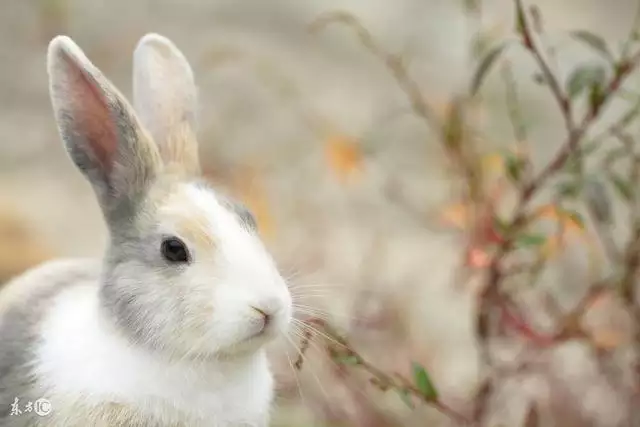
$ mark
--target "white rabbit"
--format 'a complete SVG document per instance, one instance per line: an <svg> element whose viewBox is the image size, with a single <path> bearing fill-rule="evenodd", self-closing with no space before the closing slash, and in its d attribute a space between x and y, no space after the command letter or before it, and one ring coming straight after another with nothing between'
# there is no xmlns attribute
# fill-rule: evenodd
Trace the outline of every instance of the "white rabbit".
<svg viewBox="0 0 640 427"><path fill-rule="evenodd" d="M19 290L0 313L0 427L31 426L267 426L273 398L273 381L264 346L288 328L292 312L291 295L273 260L257 236L251 214L239 204L215 192L199 179L198 146L195 138L196 90L190 65L172 42L155 33L142 37L134 53L134 109L91 62L70 38L60 35L50 42L47 59L52 103L59 130L72 161L92 185L109 229L109 241L103 260L66 260L49 262L8 283L8 288Z"/></svg>

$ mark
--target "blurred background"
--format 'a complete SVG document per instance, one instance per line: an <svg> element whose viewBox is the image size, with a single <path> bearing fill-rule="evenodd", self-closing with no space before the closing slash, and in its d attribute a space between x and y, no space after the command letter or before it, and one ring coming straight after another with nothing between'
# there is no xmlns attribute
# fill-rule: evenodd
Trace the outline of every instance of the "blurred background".
<svg viewBox="0 0 640 427"><path fill-rule="evenodd" d="M57 34L69 34L103 72L127 95L131 92L132 51L139 38L151 30L171 38L191 61L200 90L201 154L208 176L218 185L231 189L255 211L263 237L284 271L295 282L307 314L323 316L347 334L357 348L381 369L408 374L413 360L427 367L445 402L464 409L478 387L479 365L474 335L474 284L455 284L464 248L463 221L455 210L455 184L440 143L426 124L411 114L409 100L383 62L365 49L349 27L337 24L312 33L310 23L328 12L345 11L355 16L384 50L402 56L406 68L436 113L445 113L453 96L465 91L474 69L473 47L479 27L470 17L464 0L179 0L22 0L3 0L0 11L0 282L43 260L59 256L98 256L106 243L105 228L91 189L67 158L57 134L48 97L45 54L48 41ZM313 343L302 369L295 372L290 362L299 356L293 346L274 353L280 393L274 426L339 426L438 425L448 421L431 408L408 409L398 397L371 390L361 377L344 377ZM546 402L549 426L620 426L624 404L593 370L583 349L568 346L548 365L558 383L532 376L507 383L496 396L493 417L504 425L519 425L531 396ZM560 69L595 58L584 46L567 42L564 31L588 28L616 46L627 36L637 7L633 0L537 0L548 36L561 48ZM563 140L562 120L547 90L533 83L534 64L530 57L518 51L509 56L529 130L531 155L536 165L547 161ZM501 73L490 74L474 114L484 152L513 144ZM514 33L514 8L511 0L482 1L482 28L486 37L497 40ZM581 257L547 284L560 292L580 285Z"/></svg>

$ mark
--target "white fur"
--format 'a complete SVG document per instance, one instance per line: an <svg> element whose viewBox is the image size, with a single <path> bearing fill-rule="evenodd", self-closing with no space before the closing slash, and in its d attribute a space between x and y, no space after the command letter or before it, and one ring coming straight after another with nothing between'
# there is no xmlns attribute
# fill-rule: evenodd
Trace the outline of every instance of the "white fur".
<svg viewBox="0 0 640 427"><path fill-rule="evenodd" d="M223 360L195 362L189 359L171 363L128 341L114 326L110 317L103 312L99 303L96 283L87 282L64 292L55 299L40 332L43 340L35 359L35 371L43 388L50 391L54 415L56 405L73 406L80 402L90 407L104 402L113 401L144 409L148 415L170 422L177 420L203 420L203 425L260 425L267 417L272 397L273 381L263 348ZM167 232L174 233L170 219L195 209L206 212L207 224L219 247L208 256L204 253L194 254L194 264L189 267L186 280L201 281L199 288L208 288L214 309L210 322L211 342L202 344L208 350L219 350L242 342L256 332L255 313L250 307L254 306L273 313L275 326L272 335L285 332L291 316L291 297L281 277L259 239L238 224L238 219L220 203L210 191L186 183L179 191L184 193L189 203L169 204L160 211L160 218L168 218L159 225Z"/></svg>
<svg viewBox="0 0 640 427"><path fill-rule="evenodd" d="M197 120L197 94L195 82L192 70L187 60L180 50L166 37L153 33L144 36L139 42L134 52L133 92L134 106L143 124L153 135L157 141L167 137L170 132L170 127L176 125L175 120L185 120L188 116L190 125L195 128Z"/></svg>
<svg viewBox="0 0 640 427"><path fill-rule="evenodd" d="M183 419L187 413L190 420L203 420L202 425L221 426L242 424L260 425L268 412L272 393L272 379L263 350L245 359L233 361L206 362L199 366L185 362L170 364L139 348L131 345L118 334L100 314L95 285L90 283L63 292L56 300L42 327L43 342L37 353L36 369L41 385L53 393L44 397L52 401L52 415L56 415L56 405L71 405L81 401L87 406L113 401L144 409L148 414L170 422Z"/></svg>
<svg viewBox="0 0 640 427"><path fill-rule="evenodd" d="M191 184L186 184L178 190L184 196L162 208L159 213L162 233L180 235L172 222L174 218L187 217L194 212L203 213L208 223L200 225L214 238L215 247L206 252L198 252L198 245L181 236L195 250L193 263L184 274L184 280L189 281L195 295L210 292L213 314L210 320L210 343L199 343L200 350L218 351L237 344L256 332L256 328L262 320L252 306L272 315L272 332L264 336L272 339L274 334L286 333L292 314L292 300L287 287L272 259L255 233L241 226L237 217L220 203L210 190Z"/></svg>
<svg viewBox="0 0 640 427"><path fill-rule="evenodd" d="M99 414L150 424L229 427L266 425L273 395L273 381L263 345L286 330L293 312L290 294L270 255L254 232L246 228L236 214L223 205L210 190L183 180L166 186L155 177L163 170L155 147L122 96L68 37L57 37L50 46L48 59L54 108L66 146L95 188L109 222L114 199L121 200L143 189L152 193L158 184L157 198L151 197L135 219L140 235L124 234L125 243L116 239L111 253L124 252L103 264L105 283L99 283L97 274L84 282L68 273L68 280L76 282L56 295L43 314L32 362L36 391L43 391L52 404L52 415L46 426L86 425ZM177 161L194 156L180 156L177 151L197 148L195 140L186 137L180 145L168 135L185 124L190 127L195 99L194 79L186 59L170 41L156 34L143 37L136 52L138 106L160 145L169 144L169 160ZM189 261L176 265L163 259L160 248L167 235L182 238L191 254ZM137 138L118 136L123 124L134 127ZM127 295L128 305L120 306L120 293ZM262 312L272 316L266 329ZM116 227L123 225L121 217L109 225ZM117 112L119 123L109 123ZM56 282L66 277L63 270Z"/></svg>

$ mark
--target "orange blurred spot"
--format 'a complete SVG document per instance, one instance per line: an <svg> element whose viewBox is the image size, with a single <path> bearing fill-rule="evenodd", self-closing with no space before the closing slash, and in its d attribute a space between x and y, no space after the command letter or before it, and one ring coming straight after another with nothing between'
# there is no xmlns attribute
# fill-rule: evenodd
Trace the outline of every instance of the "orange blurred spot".
<svg viewBox="0 0 640 427"><path fill-rule="evenodd" d="M557 236L550 236L540 248L540 252L544 259L548 259L558 254L559 251L563 248L564 244L563 240Z"/></svg>
<svg viewBox="0 0 640 427"><path fill-rule="evenodd" d="M344 136L339 135L331 137L326 141L325 150L329 166L342 182L352 177L361 170L363 159L362 153L356 141Z"/></svg>
<svg viewBox="0 0 640 427"><path fill-rule="evenodd" d="M431 99L430 105L432 110L441 122L445 122L452 112L453 104L450 99L432 94L430 97Z"/></svg>
<svg viewBox="0 0 640 427"><path fill-rule="evenodd" d="M260 235L267 240L272 238L275 233L274 219L271 213L269 202L265 189L259 184L260 180L255 178L257 174L253 171L245 171L236 182L235 188L238 196L252 213L255 219Z"/></svg>
<svg viewBox="0 0 640 427"><path fill-rule="evenodd" d="M605 307L607 303L612 303L612 296L608 292L599 292L590 299L588 306L589 309L597 309Z"/></svg>
<svg viewBox="0 0 640 427"><path fill-rule="evenodd" d="M492 153L482 157L482 166L484 170L488 173L492 175L500 176L504 174L505 169L504 160L502 155L498 153Z"/></svg>
<svg viewBox="0 0 640 427"><path fill-rule="evenodd" d="M477 268L483 268L488 267L491 263L491 258L489 254L483 250L478 248L471 248L468 253L467 258L467 263L470 267Z"/></svg>
<svg viewBox="0 0 640 427"><path fill-rule="evenodd" d="M591 337L593 342L598 348L606 350L611 350L616 348L620 346L624 340L624 336L622 332L618 330L606 328L592 330Z"/></svg>
<svg viewBox="0 0 640 427"><path fill-rule="evenodd" d="M440 215L441 219L445 225L452 226L460 229L464 229L468 225L469 221L469 214L468 209L466 205L462 203L458 203L449 206L445 208Z"/></svg>
<svg viewBox="0 0 640 427"><path fill-rule="evenodd" d="M566 231L569 231L580 235L584 234L584 229L581 223L580 223L568 212L560 210L554 205L549 204L541 207L537 210L536 217L550 219L561 223Z"/></svg>

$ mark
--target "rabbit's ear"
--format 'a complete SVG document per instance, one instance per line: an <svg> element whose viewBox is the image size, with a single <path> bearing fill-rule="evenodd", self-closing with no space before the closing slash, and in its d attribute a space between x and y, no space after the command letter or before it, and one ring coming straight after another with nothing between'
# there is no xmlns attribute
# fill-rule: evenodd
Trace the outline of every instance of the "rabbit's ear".
<svg viewBox="0 0 640 427"><path fill-rule="evenodd" d="M79 47L67 36L58 36L51 41L48 50L47 64L49 76L51 101L60 133L72 160L92 184L106 214L122 206L122 202L135 201L147 187L162 165L158 150L140 126L132 108L117 90L87 58Z"/></svg>
<svg viewBox="0 0 640 427"><path fill-rule="evenodd" d="M196 137L197 93L192 70L184 55L171 41L160 35L151 33L144 36L139 42L134 53L133 91L135 108L143 124L151 133L159 149L165 163L172 164L191 173L198 173L200 169Z"/></svg>

